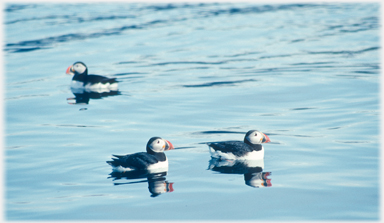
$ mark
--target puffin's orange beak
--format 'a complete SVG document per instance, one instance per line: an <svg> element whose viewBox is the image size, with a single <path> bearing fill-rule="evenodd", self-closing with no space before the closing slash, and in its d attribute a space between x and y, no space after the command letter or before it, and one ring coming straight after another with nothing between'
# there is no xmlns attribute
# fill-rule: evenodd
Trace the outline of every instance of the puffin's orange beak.
<svg viewBox="0 0 384 223"><path fill-rule="evenodd" d="M68 67L66 71L66 74L73 75L75 74L72 72L72 65Z"/></svg>
<svg viewBox="0 0 384 223"><path fill-rule="evenodd" d="M167 140L165 140L167 144L166 149L165 147L165 151L172 150L174 149L174 147L171 142L170 142Z"/></svg>
<svg viewBox="0 0 384 223"><path fill-rule="evenodd" d="M266 143L270 142L270 140L268 136L263 133L264 137L262 141L262 143Z"/></svg>

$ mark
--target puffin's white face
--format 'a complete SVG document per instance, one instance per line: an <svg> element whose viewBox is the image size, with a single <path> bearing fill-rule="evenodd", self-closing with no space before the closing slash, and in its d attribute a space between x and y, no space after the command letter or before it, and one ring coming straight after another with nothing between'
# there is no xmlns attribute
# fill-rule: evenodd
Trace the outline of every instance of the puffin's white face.
<svg viewBox="0 0 384 223"><path fill-rule="evenodd" d="M72 66L72 70L76 72L77 73L81 74L84 73L87 68L81 63L76 63Z"/></svg>
<svg viewBox="0 0 384 223"><path fill-rule="evenodd" d="M164 139L158 138L148 145L148 146L152 151L157 152L164 152L166 145L166 143Z"/></svg>
<svg viewBox="0 0 384 223"><path fill-rule="evenodd" d="M270 142L269 137L262 133L262 132L255 130L248 132L246 138L250 143L255 144L265 143Z"/></svg>

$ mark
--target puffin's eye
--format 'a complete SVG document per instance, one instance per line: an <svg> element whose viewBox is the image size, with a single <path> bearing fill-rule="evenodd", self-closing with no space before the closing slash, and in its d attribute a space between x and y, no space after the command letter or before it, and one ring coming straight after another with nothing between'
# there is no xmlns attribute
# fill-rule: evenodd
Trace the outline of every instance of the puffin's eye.
<svg viewBox="0 0 384 223"><path fill-rule="evenodd" d="M255 136L257 136L257 133L255 133Z"/></svg>
<svg viewBox="0 0 384 223"><path fill-rule="evenodd" d="M158 139L157 143L159 144L160 142Z"/></svg>

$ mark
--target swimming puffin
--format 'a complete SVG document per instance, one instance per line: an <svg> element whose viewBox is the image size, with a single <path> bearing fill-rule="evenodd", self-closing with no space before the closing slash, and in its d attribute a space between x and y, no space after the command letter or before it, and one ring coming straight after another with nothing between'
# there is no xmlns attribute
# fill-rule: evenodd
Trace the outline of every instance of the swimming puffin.
<svg viewBox="0 0 384 223"><path fill-rule="evenodd" d="M124 155L113 155L112 161L105 161L111 165L114 171L118 172L135 171L140 170L155 171L159 171L159 170L163 171L168 169L168 162L167 158L164 153L164 151L170 150L174 149L173 145L167 140L163 139L159 137L152 137L148 142L146 148L146 152L141 152L132 154Z"/></svg>
<svg viewBox="0 0 384 223"><path fill-rule="evenodd" d="M117 91L118 87L118 81L114 78L110 78L98 75L88 75L88 70L86 65L82 62L75 62L75 63L67 68L66 73L67 74L74 75L72 79L71 86L72 89L84 89L88 91L102 92L107 91Z"/></svg>
<svg viewBox="0 0 384 223"><path fill-rule="evenodd" d="M251 130L246 133L243 141L234 141L216 142L208 143L210 154L211 152L211 157L219 159L230 160L236 160L240 159L249 160L258 160L264 158L264 151L263 147L260 143L266 143L270 142L269 137L263 133L257 130Z"/></svg>

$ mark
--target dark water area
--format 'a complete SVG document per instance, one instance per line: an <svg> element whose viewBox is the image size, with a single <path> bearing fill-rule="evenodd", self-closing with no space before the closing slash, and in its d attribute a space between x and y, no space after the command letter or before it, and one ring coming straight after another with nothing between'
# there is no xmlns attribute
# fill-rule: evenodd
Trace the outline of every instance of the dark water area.
<svg viewBox="0 0 384 223"><path fill-rule="evenodd" d="M380 105L380 3L287 3L283 4L237 3L53 3L8 4L4 7L4 83L5 89L4 210L5 220L104 220L149 221L188 220L222 221L227 220L273 221L292 220L297 221L380 220L380 145L379 141ZM176 149L165 152L170 164L168 170L160 173L138 172L115 174L106 162L114 154L126 154L145 151L146 142L153 136L159 136L171 141ZM257 129L268 135L272 142L264 144L265 158L257 167L251 168L240 162L228 163L212 159L206 143L231 140L242 140L249 129ZM90 73L118 78L119 91L103 92L76 92L70 89L71 76L65 74L66 68L77 61L84 61Z"/></svg>

